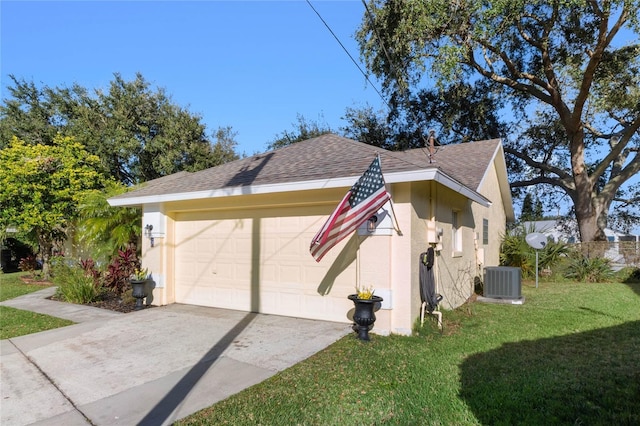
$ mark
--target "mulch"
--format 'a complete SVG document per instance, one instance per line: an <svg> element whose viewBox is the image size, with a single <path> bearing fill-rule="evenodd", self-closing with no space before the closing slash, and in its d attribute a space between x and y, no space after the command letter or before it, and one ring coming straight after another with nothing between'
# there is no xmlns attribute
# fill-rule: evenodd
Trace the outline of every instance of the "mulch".
<svg viewBox="0 0 640 426"><path fill-rule="evenodd" d="M135 307L135 301L125 301L120 297L112 293L108 293L102 296L100 300L93 301L85 304L86 305L119 312L126 313L133 312Z"/></svg>
<svg viewBox="0 0 640 426"><path fill-rule="evenodd" d="M50 281L30 276L20 276L19 278L23 283L28 284L34 285L51 286L52 284Z"/></svg>

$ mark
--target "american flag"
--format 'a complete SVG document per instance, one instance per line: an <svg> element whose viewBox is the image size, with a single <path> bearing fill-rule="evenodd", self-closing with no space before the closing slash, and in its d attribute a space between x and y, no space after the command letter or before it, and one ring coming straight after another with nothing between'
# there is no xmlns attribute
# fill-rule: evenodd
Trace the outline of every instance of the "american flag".
<svg viewBox="0 0 640 426"><path fill-rule="evenodd" d="M390 195L386 190L380 164L379 156L376 156L370 166L348 192L320 230L311 241L310 250L312 256L319 262L330 249L356 229L374 214L390 199Z"/></svg>

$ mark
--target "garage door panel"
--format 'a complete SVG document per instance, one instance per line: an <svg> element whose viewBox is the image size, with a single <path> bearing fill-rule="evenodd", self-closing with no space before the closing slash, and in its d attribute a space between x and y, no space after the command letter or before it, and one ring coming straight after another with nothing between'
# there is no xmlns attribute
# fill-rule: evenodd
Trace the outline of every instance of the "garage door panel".
<svg viewBox="0 0 640 426"><path fill-rule="evenodd" d="M180 303L191 304L203 306L223 307L229 309L245 310L250 310L250 294L249 290L235 287L231 287L208 285L205 284L201 285L181 285L176 288L176 300Z"/></svg>
<svg viewBox="0 0 640 426"><path fill-rule="evenodd" d="M261 280L267 283L272 283L277 282L278 276L278 266L273 264L269 265L260 265L260 274Z"/></svg>
<svg viewBox="0 0 640 426"><path fill-rule="evenodd" d="M226 282L233 283L236 277L235 274L235 264L231 261L226 261L221 259L214 262L210 279L212 281L216 281L222 285Z"/></svg>
<svg viewBox="0 0 640 426"><path fill-rule="evenodd" d="M246 311L250 310L249 297L249 292L238 289L226 288L214 288L213 291L208 290L209 297L206 301L206 306L217 306L223 299L225 308ZM194 302L194 304L200 304L202 303Z"/></svg>
<svg viewBox="0 0 640 426"><path fill-rule="evenodd" d="M330 285L321 286L332 264L328 256L318 264L309 253L309 243L326 218L321 216L297 217L283 210L281 217L258 217L254 219L233 219L227 211L223 215L217 212L202 212L177 215L175 223L176 246L175 255L175 294L177 302L249 311L258 304L260 312L281 315L337 321L347 321L346 314L353 305L345 296L353 292L355 281L355 264L346 265ZM339 254L344 246L344 241L332 250ZM252 284L260 287L252 292ZM259 229L260 235L253 235ZM257 296L259 300L250 300Z"/></svg>
<svg viewBox="0 0 640 426"><path fill-rule="evenodd" d="M306 245L302 245L298 233L287 233L283 232L278 234L270 233L264 233L261 242L261 251L264 261L268 262L275 259L277 261L285 259L300 261L302 252L308 254L309 244L307 241ZM313 236L308 238L310 241Z"/></svg>

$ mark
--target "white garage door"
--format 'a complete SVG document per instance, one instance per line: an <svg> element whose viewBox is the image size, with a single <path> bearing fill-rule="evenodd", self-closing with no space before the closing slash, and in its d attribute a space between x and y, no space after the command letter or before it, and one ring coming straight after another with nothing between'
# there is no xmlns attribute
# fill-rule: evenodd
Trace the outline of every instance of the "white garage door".
<svg viewBox="0 0 640 426"><path fill-rule="evenodd" d="M181 213L176 215L175 228L175 296L178 303L191 304L306 318L348 322L346 315L353 304L345 297L353 292L356 278L355 261L355 247L348 247L346 251L351 253L341 265L334 264L334 260L350 239L335 247L319 264L309 255L309 243L327 216L296 216L296 209L275 209L266 214L254 213L248 217L239 217L230 213L211 212ZM339 258L345 260L344 253Z"/></svg>

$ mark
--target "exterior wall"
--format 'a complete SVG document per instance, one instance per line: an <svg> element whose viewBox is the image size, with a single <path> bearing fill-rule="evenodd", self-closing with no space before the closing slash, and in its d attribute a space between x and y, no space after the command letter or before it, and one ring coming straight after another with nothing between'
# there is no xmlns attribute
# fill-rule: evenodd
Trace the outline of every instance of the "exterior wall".
<svg viewBox="0 0 640 426"><path fill-rule="evenodd" d="M415 196L412 184L405 183L392 186L392 193L394 208L402 235L394 234L392 240L391 277L393 292L393 310L391 314L391 322L389 330L393 333L400 334L410 334L419 309L420 299L418 287L418 272L416 260L418 256L415 252L419 250L419 223L413 203Z"/></svg>
<svg viewBox="0 0 640 426"><path fill-rule="evenodd" d="M141 240L142 264L142 268L147 268L151 275L152 281L152 288L151 297L147 297L147 304L163 305L174 302L172 293L167 293L167 288L166 279L168 275L167 269L169 265L167 255L170 251L170 241L167 237L167 227L172 224L171 220L167 216L162 205L156 204L151 204L143 206L143 212L142 225L143 235ZM150 234L145 233L145 228L148 224L154 227ZM151 238L153 238L153 247L151 244Z"/></svg>
<svg viewBox="0 0 640 426"><path fill-rule="evenodd" d="M428 249L427 230L431 212L431 204L428 182L395 184L391 188L394 209L389 212L396 220L401 233L394 231L386 235L366 237L362 239L359 254L360 282L366 285L372 284L377 294L384 297L383 308L376 312L376 323L372 331L381 334L394 334L409 335L416 320L420 314L419 271L419 255ZM385 208L392 209L389 204Z"/></svg>
<svg viewBox="0 0 640 426"><path fill-rule="evenodd" d="M238 308L278 314L296 311L303 302L310 313L305 317L351 322L353 305L346 296L354 292L357 284L374 287L385 300L381 309L376 312L377 320L373 332L384 333L409 334L420 313L419 272L419 255L430 246L436 247L436 291L444 296L441 306L448 310L463 304L473 293L474 277L481 275L481 264L497 264L501 231L504 232L505 218L495 170L491 170L484 184L482 194L494 203L489 209L473 203L463 196L433 181L392 184L393 212L387 204L389 218L397 219L401 234L389 229L381 232L354 234L333 248L320 263L316 263L308 252L309 242L343 196L347 188L264 195L248 195L202 200L193 200L145 206L142 226L153 224L154 247L147 236L142 238L143 266L149 268L154 279L153 304L160 305L176 302L176 285L185 285L179 271L186 271L184 264L176 265L176 258L184 259L184 248L190 238L218 238L206 228L220 220L238 220L251 229L249 245L242 250L250 252L245 269L249 272L234 285L243 286L247 305ZM452 238L452 209L459 212L462 236L462 250L454 252ZM298 257L289 265L295 274L283 275L281 250L294 250ZM193 268L206 268L203 278L193 277L195 283L205 289L211 279L213 266L194 264ZM489 245L482 245L482 218L489 219ZM284 294L291 291L292 296L278 305L271 302L277 292L274 288ZM186 236L184 224L189 220L201 222L193 227L193 235ZM330 317L312 314L313 306L320 307ZM275 237L285 229L288 236Z"/></svg>
<svg viewBox="0 0 640 426"><path fill-rule="evenodd" d="M354 282L354 291L357 284L366 287L373 287L375 295L383 297L382 308L375 312L376 322L372 332L380 334L389 334L393 329L394 320L393 315L398 305L398 289L394 288L391 271L394 235L373 235L369 236L364 235L358 236L359 248L356 253L356 276ZM352 319L354 309L352 305L347 316Z"/></svg>
<svg viewBox="0 0 640 426"><path fill-rule="evenodd" d="M217 256L210 245L215 238L221 239L220 233L207 231L207 226L233 221L252 231L248 234L227 233L226 238L237 240L227 247L238 246L236 253L249 253L242 259L233 257L226 251L217 257L236 264L234 268L245 272L226 282L233 286L239 286L236 309L253 310L268 313L290 315L349 322L353 304L346 295L354 293L357 281L356 266L366 255L367 246L377 256L370 259L378 269L371 272L379 283L372 283L376 288L389 288L389 266L378 260L380 256L387 257L390 250L389 237L360 238L355 234L345 239L328 253L318 264L308 252L309 242L343 196L346 189L314 193L294 193L266 196L242 196L219 199L166 204L145 209L145 221L151 221L159 211L164 224L153 228L164 232L154 238L154 247L150 246L149 238L143 238L143 266L149 268L156 282L152 302L159 305L177 302L176 285L186 285L180 271L190 271L183 265L175 265L177 256L184 260L184 251L190 240L199 238L203 241L202 250L210 252L205 256L200 256L200 264L193 263L193 268L201 268L203 272L192 281L202 289L212 285L213 274L219 272L218 283L224 274L220 265L202 264ZM185 235L184 224L190 220L193 224L190 235ZM215 302L205 300L192 302L215 307ZM200 249L192 244L189 249L198 258ZM307 305L307 311L300 315L301 304ZM364 252L357 247L366 242ZM208 249L204 241L210 239Z"/></svg>
<svg viewBox="0 0 640 426"><path fill-rule="evenodd" d="M411 184L411 204L412 208L411 215L411 232L409 235L411 239L410 265L411 269L411 292L410 296L411 304L411 327L420 316L421 304L419 275L420 265L420 254L426 251L430 246L428 233L430 224L433 224L433 217L435 213L435 201L433 197L433 192L436 185L431 185L431 182L415 182Z"/></svg>
<svg viewBox="0 0 640 426"><path fill-rule="evenodd" d="M485 207L468 199L449 189L434 183L430 184L430 196L435 202L432 226L442 230L442 236L436 239L436 279L437 292L443 296L442 307L446 309L453 309L463 304L474 293L474 279L482 278L483 267L498 265L501 239L506 229L506 215L495 166L489 168L479 192L492 202L491 206ZM454 210L458 212L458 218L462 244L462 250L454 250L452 217ZM483 219L488 220L488 244L483 243Z"/></svg>
<svg viewBox="0 0 640 426"><path fill-rule="evenodd" d="M473 293L474 278L478 273L476 265L475 232L476 220L473 214L472 203L465 197L445 187L437 186L435 214L436 226L443 229L441 243L437 246L442 250L436 250L436 272L437 292L443 296L442 307L446 309L453 309L463 304ZM452 215L454 210L458 212L462 245L461 250L454 250L453 237Z"/></svg>
<svg viewBox="0 0 640 426"><path fill-rule="evenodd" d="M330 303L336 309L345 313L339 320L350 323L353 312L353 304L345 297L354 292L358 282L373 286L378 294L385 298L382 308L376 314L378 319L374 331L381 334L395 333L409 334L414 321L419 314L419 301L417 269L418 251L423 250L424 246L416 243L412 237L412 228L418 223L423 229L420 235L426 235L424 221L417 218L412 202L411 184L404 184L394 190L394 211L404 234L398 235L395 231L378 234L348 237L330 251L320 263L316 263L308 252L308 244L344 194L340 189L319 199L318 195L291 194L261 199L257 197L230 197L224 200L165 204L161 206L146 206L142 227L154 220L154 247L147 236L142 239L143 266L149 268L154 279L153 304L160 305L176 302L176 253L185 243L176 232L176 223L189 219L197 218L220 219L221 211L226 218L249 218L246 224L258 217L262 218L261 234L270 234L267 216L273 218L289 216L286 220L293 223L300 218L310 219L312 224L296 231L296 240L304 257L306 275L312 275L314 285L309 287L318 304ZM259 277L248 278L262 286L271 286L268 259L258 261L262 270ZM263 239L261 243L265 255L269 257L268 248L273 243ZM299 200L298 207L281 207L291 203L292 198ZM393 212L388 211L391 222ZM200 228L196 233L207 232ZM292 303L298 303L297 299L292 299ZM255 203L263 204L256 208Z"/></svg>
<svg viewBox="0 0 640 426"><path fill-rule="evenodd" d="M506 220L505 207L501 196L498 178L495 163L488 170L479 192L492 202L491 206L487 208L476 204L472 205L473 214L477 218L476 223L475 232L478 237L478 245L481 250L478 262L481 268L488 266L497 266L501 263L499 258L501 241L506 231ZM483 244L483 219L488 219L488 244Z"/></svg>

